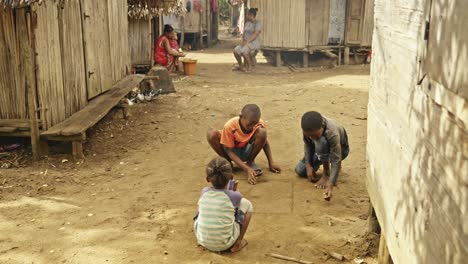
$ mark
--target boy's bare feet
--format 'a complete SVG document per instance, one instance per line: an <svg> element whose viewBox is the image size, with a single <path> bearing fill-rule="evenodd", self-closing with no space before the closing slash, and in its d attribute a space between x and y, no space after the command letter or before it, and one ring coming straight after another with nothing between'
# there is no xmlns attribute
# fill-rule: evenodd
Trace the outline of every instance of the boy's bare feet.
<svg viewBox="0 0 468 264"><path fill-rule="evenodd" d="M315 185L316 188L319 189L324 189L328 186L327 185L329 178L325 173Z"/></svg>
<svg viewBox="0 0 468 264"><path fill-rule="evenodd" d="M325 192L322 194L324 194L324 198L326 201L330 201L332 197L332 193L334 185L333 184L328 182L326 186Z"/></svg>
<svg viewBox="0 0 468 264"><path fill-rule="evenodd" d="M243 239L242 240L238 240L230 250L233 253L239 252L241 250L248 244L247 240Z"/></svg>

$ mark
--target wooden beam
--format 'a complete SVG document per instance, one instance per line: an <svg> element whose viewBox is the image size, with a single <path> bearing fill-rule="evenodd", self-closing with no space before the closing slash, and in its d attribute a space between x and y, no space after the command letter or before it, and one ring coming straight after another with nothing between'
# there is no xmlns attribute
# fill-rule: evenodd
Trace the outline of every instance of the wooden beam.
<svg viewBox="0 0 468 264"><path fill-rule="evenodd" d="M42 135L41 138L42 139L45 141L59 141L63 142L82 141L86 141L86 133L83 133L79 134L70 136L54 135Z"/></svg>
<svg viewBox="0 0 468 264"><path fill-rule="evenodd" d="M29 129L31 124L29 119L3 119L5 120L0 120L0 127L10 127L25 128Z"/></svg>
<svg viewBox="0 0 468 264"><path fill-rule="evenodd" d="M7 132L1 132L0 130L0 137L30 137L31 135L30 131L23 131Z"/></svg>
<svg viewBox="0 0 468 264"><path fill-rule="evenodd" d="M12 133L17 131L20 130L16 127L0 127L0 132L8 133Z"/></svg>

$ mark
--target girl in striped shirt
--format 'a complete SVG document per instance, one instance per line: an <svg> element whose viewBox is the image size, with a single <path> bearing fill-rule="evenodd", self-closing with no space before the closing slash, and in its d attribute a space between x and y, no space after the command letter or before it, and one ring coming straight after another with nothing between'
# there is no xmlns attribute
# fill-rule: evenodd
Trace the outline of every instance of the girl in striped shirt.
<svg viewBox="0 0 468 264"><path fill-rule="evenodd" d="M251 202L244 198L240 193L235 190L237 186L232 184L233 175L231 165L226 159L220 158L215 158L209 163L206 171L207 175L206 180L211 183L212 187L207 187L202 190L201 196L198 202L198 213L195 218L194 229L198 244L206 248L211 251L220 252L228 250L232 252L237 252L247 245L247 241L243 239L252 216L253 208ZM230 186L235 187L227 189Z"/></svg>

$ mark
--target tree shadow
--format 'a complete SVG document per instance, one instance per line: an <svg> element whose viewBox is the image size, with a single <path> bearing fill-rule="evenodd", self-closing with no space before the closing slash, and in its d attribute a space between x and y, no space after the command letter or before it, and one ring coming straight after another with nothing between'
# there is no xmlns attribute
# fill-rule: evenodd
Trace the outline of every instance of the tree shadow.
<svg viewBox="0 0 468 264"><path fill-rule="evenodd" d="M467 98L467 78L468 70L458 68L466 65L468 50L468 39L465 28L468 23L468 18L463 13L468 3L433 0L427 3L429 8L423 10L415 3L409 3L407 8L416 10L409 13L406 21L396 21L392 32L399 37L416 24L420 23L417 31L416 56L420 63L410 62L415 59L408 57L403 59L393 51L382 49L387 41L401 42L402 38L395 38L374 34L374 45L381 47L375 52L379 65L373 65L372 74L382 74L382 83L374 79L373 89L385 89L385 102L385 106L376 111L386 119L378 125L389 132L383 137L391 144L389 149L383 149L381 157L370 157L369 184L381 186L370 186L371 192L378 188L378 193L373 202L381 203L379 219L383 227L389 249L396 263L412 260L416 263L463 263L468 255L468 225L466 220L468 209L468 142L466 122ZM405 78L405 76L395 76L395 69L390 68L398 59L402 59L402 67L410 65L405 71L410 71L411 79L408 83L408 90L400 89L403 94L392 94L392 85L387 82L391 78ZM371 163L379 163L378 158L392 157L390 171L382 171ZM425 33L426 25L424 18L431 13L429 34ZM395 173L391 179L377 179L388 173ZM378 10L376 20L380 19L378 15L389 11ZM407 25L405 29L397 28L402 25ZM414 47L414 43L407 42L407 45ZM395 111L389 114L384 110ZM377 21L376 31L379 25Z"/></svg>

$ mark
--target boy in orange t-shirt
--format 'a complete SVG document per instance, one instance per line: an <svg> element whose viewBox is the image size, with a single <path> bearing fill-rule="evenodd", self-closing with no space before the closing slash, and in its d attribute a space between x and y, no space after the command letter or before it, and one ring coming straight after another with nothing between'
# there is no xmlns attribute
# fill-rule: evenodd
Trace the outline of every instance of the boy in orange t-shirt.
<svg viewBox="0 0 468 264"><path fill-rule="evenodd" d="M281 168L274 163L270 146L267 139L265 124L261 118L261 110L256 104L249 104L244 106L241 113L238 117L233 118L226 123L222 131L211 129L208 132L207 138L210 145L217 154L229 160L233 161L247 173L249 184L256 184L257 179L263 172L254 162L259 153L263 149L268 160L270 171L277 173L281 172Z"/></svg>

